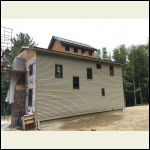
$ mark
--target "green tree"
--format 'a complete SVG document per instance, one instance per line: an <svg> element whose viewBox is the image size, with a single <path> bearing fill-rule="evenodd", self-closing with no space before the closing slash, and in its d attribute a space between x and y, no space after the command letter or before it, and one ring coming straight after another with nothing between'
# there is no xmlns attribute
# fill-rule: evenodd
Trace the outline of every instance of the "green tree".
<svg viewBox="0 0 150 150"><path fill-rule="evenodd" d="M118 45L120 46L118 47L113 50L113 59L117 62L124 64L126 64L127 60L127 49L125 45L123 43L122 45Z"/></svg>
<svg viewBox="0 0 150 150"><path fill-rule="evenodd" d="M129 64L133 71L133 75L132 73L134 79L135 87L136 96L139 100L140 98L140 103L143 103L143 101L145 98L143 96L143 92L142 88L143 90L147 85L147 89L149 85L149 55L147 51L148 51L148 49L147 45L139 45L135 46L133 45L129 48L128 53ZM147 94L149 94L148 92Z"/></svg>
<svg viewBox="0 0 150 150"><path fill-rule="evenodd" d="M101 59L101 51L102 50L98 49L95 54L95 57Z"/></svg>
<svg viewBox="0 0 150 150"><path fill-rule="evenodd" d="M111 51L108 56L108 60L111 61L112 61Z"/></svg>
<svg viewBox="0 0 150 150"><path fill-rule="evenodd" d="M126 102L133 105L133 104L142 103L148 101L149 93L149 42L148 44L142 45L133 45L128 48L125 47L125 45L120 45L116 48L113 51L113 59L118 62L124 64L123 67L123 83ZM134 102L133 100L134 98Z"/></svg>
<svg viewBox="0 0 150 150"><path fill-rule="evenodd" d="M106 47L103 47L102 50L102 59L107 60L108 60L107 51Z"/></svg>
<svg viewBox="0 0 150 150"><path fill-rule="evenodd" d="M33 42L33 38L32 38L26 33L19 32L21 33L15 35L17 36L13 38L12 37L11 41L13 45L11 48L10 55L7 57L10 62L12 63L12 62L17 55L19 54L22 47L23 46L32 46L30 47L34 46L38 46L37 45L35 42L34 40Z"/></svg>

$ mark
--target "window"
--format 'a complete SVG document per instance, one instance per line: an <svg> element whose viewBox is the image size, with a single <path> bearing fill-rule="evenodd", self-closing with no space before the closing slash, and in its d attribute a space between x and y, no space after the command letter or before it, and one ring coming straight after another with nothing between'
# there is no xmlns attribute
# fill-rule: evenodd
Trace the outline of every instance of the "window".
<svg viewBox="0 0 150 150"><path fill-rule="evenodd" d="M65 46L65 48L66 52L70 52L70 47L69 46Z"/></svg>
<svg viewBox="0 0 150 150"><path fill-rule="evenodd" d="M58 78L62 78L63 76L63 66L61 65L55 64L55 77Z"/></svg>
<svg viewBox="0 0 150 150"><path fill-rule="evenodd" d="M96 64L97 69L101 69L101 63L97 63L99 64Z"/></svg>
<svg viewBox="0 0 150 150"><path fill-rule="evenodd" d="M32 92L33 93L32 90L33 89L29 89L28 102L28 106L32 106L32 94L33 96Z"/></svg>
<svg viewBox="0 0 150 150"><path fill-rule="evenodd" d="M73 89L79 89L79 77L73 77Z"/></svg>
<svg viewBox="0 0 150 150"><path fill-rule="evenodd" d="M85 54L85 50L83 48L81 51L82 56L83 55Z"/></svg>
<svg viewBox="0 0 150 150"><path fill-rule="evenodd" d="M87 52L89 53L89 56L92 56L92 51Z"/></svg>
<svg viewBox="0 0 150 150"><path fill-rule="evenodd" d="M110 76L114 76L114 67L112 66L110 66Z"/></svg>
<svg viewBox="0 0 150 150"><path fill-rule="evenodd" d="M103 87L101 90L102 96L105 96L105 89Z"/></svg>
<svg viewBox="0 0 150 150"><path fill-rule="evenodd" d="M92 68L87 68L87 79L92 79L93 78L92 75Z"/></svg>
<svg viewBox="0 0 150 150"><path fill-rule="evenodd" d="M74 48L74 53L78 53L78 49L76 48Z"/></svg>
<svg viewBox="0 0 150 150"><path fill-rule="evenodd" d="M29 66L29 76L33 74L33 64Z"/></svg>

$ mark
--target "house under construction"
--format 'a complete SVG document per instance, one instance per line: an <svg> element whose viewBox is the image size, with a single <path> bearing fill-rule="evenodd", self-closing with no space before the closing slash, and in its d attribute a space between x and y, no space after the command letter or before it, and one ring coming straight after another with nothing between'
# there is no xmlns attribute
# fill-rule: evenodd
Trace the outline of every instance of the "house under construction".
<svg viewBox="0 0 150 150"><path fill-rule="evenodd" d="M89 45L77 42L54 36L53 36L47 49L42 48L38 47L23 47L20 54L16 57L13 63L13 69L11 75L10 87L9 91L7 95L6 101L12 104L12 125L17 117L19 111L23 111L27 114L31 113L35 114L36 120L43 121L54 119L86 114L106 111L122 109L125 107L124 100L123 86L122 75L122 65L116 62L98 59L94 57L94 53L97 49Z"/></svg>

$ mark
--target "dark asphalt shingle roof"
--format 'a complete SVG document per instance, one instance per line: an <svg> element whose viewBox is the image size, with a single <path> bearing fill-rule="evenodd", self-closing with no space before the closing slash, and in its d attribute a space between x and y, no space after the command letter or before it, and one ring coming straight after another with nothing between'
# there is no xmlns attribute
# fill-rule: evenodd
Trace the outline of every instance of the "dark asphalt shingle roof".
<svg viewBox="0 0 150 150"><path fill-rule="evenodd" d="M51 47L52 41L52 40L56 39L55 40L61 41L60 42L65 44L77 46L83 48L87 48L89 50L97 50L97 49L87 44L85 44L78 42L66 39L60 37L54 36L52 36L52 39L49 45L49 49Z"/></svg>

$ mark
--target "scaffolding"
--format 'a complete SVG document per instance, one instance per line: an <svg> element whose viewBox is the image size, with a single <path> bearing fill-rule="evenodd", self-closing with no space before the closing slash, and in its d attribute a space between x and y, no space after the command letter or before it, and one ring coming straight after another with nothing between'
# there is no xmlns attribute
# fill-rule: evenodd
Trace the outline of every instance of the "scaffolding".
<svg viewBox="0 0 150 150"><path fill-rule="evenodd" d="M11 49L12 43L12 41L11 43L13 29L6 27L1 26L1 52L7 49Z"/></svg>
<svg viewBox="0 0 150 150"><path fill-rule="evenodd" d="M10 78L10 74L5 70L5 74L3 70L4 69L8 69L9 67L9 63L4 61L4 60L2 56L4 55L2 55L4 51L7 52L9 51L7 50L10 50L12 46L12 41L11 43L13 29L6 27L1 26L1 74L2 72L1 76L2 74L1 79L1 85L3 88L2 87L1 91L3 94L3 96L7 94L4 91L9 87L7 87L10 81L9 82ZM9 105L4 102L3 100L3 103L1 99L1 115L4 115L5 117L6 113L6 109L7 109ZM2 80L5 79L5 81ZM2 77L3 75L3 79ZM2 100L2 97L1 98ZM3 98L4 100L4 97Z"/></svg>

